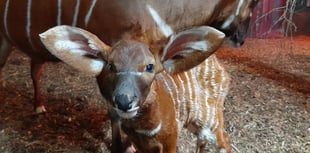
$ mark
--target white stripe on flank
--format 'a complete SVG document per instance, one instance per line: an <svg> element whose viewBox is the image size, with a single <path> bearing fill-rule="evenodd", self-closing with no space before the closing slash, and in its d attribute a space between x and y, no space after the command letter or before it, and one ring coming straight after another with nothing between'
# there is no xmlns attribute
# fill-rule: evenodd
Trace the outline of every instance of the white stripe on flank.
<svg viewBox="0 0 310 153"><path fill-rule="evenodd" d="M58 6L57 19L57 25L61 25L62 9L62 0L58 0Z"/></svg>
<svg viewBox="0 0 310 153"><path fill-rule="evenodd" d="M7 36L10 41L12 41L10 34L9 36L8 25L7 20L8 16L8 12L10 1L11 0L7 0L5 6L4 15L3 19L4 25L4 29Z"/></svg>
<svg viewBox="0 0 310 153"><path fill-rule="evenodd" d="M221 64L217 62L219 61L215 58L216 63L219 67L219 69L221 72L221 82L223 82L229 81L226 75L228 75L224 72L226 72L224 68L220 65ZM223 83L222 83L220 87L220 97L223 97L225 99L226 96L228 91L227 90L227 86L224 86Z"/></svg>
<svg viewBox="0 0 310 153"><path fill-rule="evenodd" d="M173 31L171 27L167 24L165 22L159 15L157 11L149 5L147 5L148 10L152 17L163 33L166 37L168 37L173 34Z"/></svg>
<svg viewBox="0 0 310 153"><path fill-rule="evenodd" d="M209 59L213 58L212 57L212 55L210 58L206 59L205 63L204 61L205 66L204 69L205 67L204 77L203 77L205 81L204 84L204 88L205 88L204 92L206 108L206 120L205 124L208 125L210 121L210 119L213 119L209 117L211 116L210 111L209 101L208 101L210 97L210 90L213 90L208 88L210 87L208 85L210 82L211 81L206 79L208 79L209 71L210 71L209 67L210 67L209 63L213 61Z"/></svg>
<svg viewBox="0 0 310 153"><path fill-rule="evenodd" d="M203 78L205 81L205 87L206 89L206 85L208 80L206 80L209 73L209 58L208 58L204 61L203 65L204 64L205 71L204 72Z"/></svg>
<svg viewBox="0 0 310 153"><path fill-rule="evenodd" d="M75 27L76 27L79 13L80 4L80 0L77 0L76 3L74 14L73 19L72 26Z"/></svg>
<svg viewBox="0 0 310 153"><path fill-rule="evenodd" d="M212 87L213 87L213 91L215 91L213 93L215 98L219 97L218 96L218 92L217 94L218 88L218 86L215 79L216 75L216 69L214 61L210 62L212 63L211 68L211 73L212 73L210 82Z"/></svg>
<svg viewBox="0 0 310 153"><path fill-rule="evenodd" d="M187 102L190 103L190 112L188 114L189 116L193 115L191 114L196 112L193 112L193 107L194 109L193 104L193 95L191 86L191 82L189 76L188 77L188 72L189 71L185 72L184 73L186 80L187 83L186 84L188 88L188 92L189 100L188 98Z"/></svg>
<svg viewBox="0 0 310 153"><path fill-rule="evenodd" d="M209 110L210 110L210 115L209 119L210 119L209 127L210 127L212 131L214 131L216 126L214 125L217 125L216 116L215 117L216 113L216 106L212 106Z"/></svg>
<svg viewBox="0 0 310 153"><path fill-rule="evenodd" d="M195 114L195 118L199 119L200 121L202 118L202 109L199 108L203 105L202 104L200 91L200 86L198 82L197 77L199 77L198 73L201 72L201 67L200 65L190 70L190 71L192 75L193 84L194 88L195 96L195 100L193 101L195 105L195 109L196 113Z"/></svg>
<svg viewBox="0 0 310 153"><path fill-rule="evenodd" d="M216 69L214 61L214 57L210 62L211 62L211 78L210 83L212 88L210 89L213 89L212 98L214 98L215 102L214 104L210 106L209 111L210 116L208 117L209 119L209 125L211 129L213 125L214 127L215 121L215 117L217 104L218 94L218 85L217 85L215 80L216 74Z"/></svg>
<svg viewBox="0 0 310 153"><path fill-rule="evenodd" d="M181 104L182 102L183 110L182 108L183 112L182 115L185 116L183 115L187 115L186 99L186 96L184 82L180 76L179 73L177 76L179 81L181 85L182 91L181 95L182 97ZM180 110L182 109L178 110L178 111L182 111Z"/></svg>
<svg viewBox="0 0 310 153"><path fill-rule="evenodd" d="M170 83L169 85L166 79L163 75L157 75L160 76L162 81L163 81L165 86L166 86L166 90L167 89L172 100L174 105L174 107L176 103L175 98L173 94L173 92L171 88L170 87Z"/></svg>
<svg viewBox="0 0 310 153"><path fill-rule="evenodd" d="M200 67L199 74L196 75L200 77L201 77L199 81L198 82L201 89L200 92L200 98L201 104L200 102L200 107L202 111L201 118L202 123L206 123L207 122L208 112L209 105L208 102L209 94L209 90L207 86L206 85L206 74L208 74L208 67L207 61L205 61L199 65Z"/></svg>
<svg viewBox="0 0 310 153"><path fill-rule="evenodd" d="M27 17L26 32L28 40L28 41L30 44L33 50L34 48L34 47L31 37L31 12L32 4L32 0L28 0L27 7Z"/></svg>
<svg viewBox="0 0 310 153"><path fill-rule="evenodd" d="M176 113L176 117L179 118L180 116L180 111L179 113L180 105L179 93L178 86L176 84L175 80L168 74L169 75L167 75L169 79L170 79L173 86L173 91L175 91L177 100L177 104L173 105L176 106L177 106Z"/></svg>
<svg viewBox="0 0 310 153"><path fill-rule="evenodd" d="M94 8L96 4L97 0L92 0L92 3L85 17L84 22L85 26L87 27L89 23L90 18L92 14Z"/></svg>

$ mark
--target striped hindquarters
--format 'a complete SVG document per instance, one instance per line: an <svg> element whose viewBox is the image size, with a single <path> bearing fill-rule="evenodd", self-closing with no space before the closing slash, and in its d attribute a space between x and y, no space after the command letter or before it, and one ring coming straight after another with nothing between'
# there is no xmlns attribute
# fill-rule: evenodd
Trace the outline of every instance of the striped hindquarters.
<svg viewBox="0 0 310 153"><path fill-rule="evenodd" d="M217 111L222 111L223 107L223 102L228 90L229 82L229 77L225 70L219 63L214 55L211 56L201 64L194 68L186 72L177 74L171 75L167 73L162 73L162 75L158 75L158 80L163 83L173 102L176 110L176 116L179 121L180 129L181 129L183 125L186 126L194 125L194 129L188 127L192 132L197 133L199 129L204 128L208 128L212 130L216 128L218 123L217 118Z"/></svg>

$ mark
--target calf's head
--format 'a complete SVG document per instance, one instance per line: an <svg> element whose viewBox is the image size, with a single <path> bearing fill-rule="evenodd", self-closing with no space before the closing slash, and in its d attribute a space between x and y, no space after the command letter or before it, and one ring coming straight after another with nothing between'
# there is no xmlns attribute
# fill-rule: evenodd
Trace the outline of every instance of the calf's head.
<svg viewBox="0 0 310 153"><path fill-rule="evenodd" d="M154 79L157 74L164 70L170 73L178 73L189 69L199 64L214 52L221 44L225 36L223 33L211 27L205 26L187 30L171 36L165 41L165 45L159 45L162 43L156 43L156 45L150 45L134 40L123 39L111 46L109 46L102 42L94 35L84 30L78 28L67 26L58 26L40 34L41 40L48 50L57 57L66 63L79 70L96 77L101 92L104 98L108 100L120 117L128 119L135 117L140 108L142 107L150 91Z"/></svg>

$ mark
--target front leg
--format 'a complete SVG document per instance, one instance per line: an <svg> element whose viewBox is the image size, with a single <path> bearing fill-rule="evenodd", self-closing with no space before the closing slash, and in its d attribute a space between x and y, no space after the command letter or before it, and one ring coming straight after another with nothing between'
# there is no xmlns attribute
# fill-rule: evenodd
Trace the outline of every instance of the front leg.
<svg viewBox="0 0 310 153"><path fill-rule="evenodd" d="M122 148L119 146L122 146L120 131L120 119L118 115L117 115L115 111L111 110L109 114L110 114L111 124L112 135L112 139L111 152L114 153L120 153L122 152Z"/></svg>
<svg viewBox="0 0 310 153"><path fill-rule="evenodd" d="M134 147L131 142L128 141L125 135L125 133L123 133L120 126L121 122L120 118L116 113L116 112L112 110L109 114L110 114L111 123L112 135L112 139L111 152L114 153L135 153L136 151Z"/></svg>

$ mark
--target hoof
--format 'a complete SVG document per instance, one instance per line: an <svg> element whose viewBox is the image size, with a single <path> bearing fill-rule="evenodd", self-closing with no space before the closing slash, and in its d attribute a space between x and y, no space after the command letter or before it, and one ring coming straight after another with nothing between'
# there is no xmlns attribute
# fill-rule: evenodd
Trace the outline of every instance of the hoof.
<svg viewBox="0 0 310 153"><path fill-rule="evenodd" d="M6 81L4 79L0 79L0 81L1 87L6 88ZM1 78L1 74L0 76Z"/></svg>
<svg viewBox="0 0 310 153"><path fill-rule="evenodd" d="M46 113L47 111L44 106L39 106L35 109L35 113L38 114Z"/></svg>

